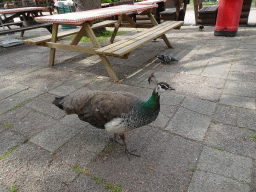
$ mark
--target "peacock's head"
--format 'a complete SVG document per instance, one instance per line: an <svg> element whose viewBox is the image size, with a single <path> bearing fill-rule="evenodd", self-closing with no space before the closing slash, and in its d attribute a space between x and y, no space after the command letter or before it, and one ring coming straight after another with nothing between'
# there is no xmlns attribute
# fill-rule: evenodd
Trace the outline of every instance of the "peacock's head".
<svg viewBox="0 0 256 192"><path fill-rule="evenodd" d="M165 82L158 82L154 75L154 72L148 79L149 84L152 83L156 84L157 86L154 91L155 92L159 94L159 95L167 90L175 90L172 86Z"/></svg>

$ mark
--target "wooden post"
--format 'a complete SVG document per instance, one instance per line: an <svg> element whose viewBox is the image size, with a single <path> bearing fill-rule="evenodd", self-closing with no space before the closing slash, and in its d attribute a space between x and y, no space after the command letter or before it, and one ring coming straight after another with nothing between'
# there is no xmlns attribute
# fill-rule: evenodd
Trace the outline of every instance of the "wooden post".
<svg viewBox="0 0 256 192"><path fill-rule="evenodd" d="M160 36L162 37L162 38L166 44L169 48L173 48L173 47L170 43L165 34L164 34ZM156 26L157 24L158 26L158 24L153 15L151 14L153 13L148 13L147 15L150 19L154 26L155 25Z"/></svg>
<svg viewBox="0 0 256 192"><path fill-rule="evenodd" d="M52 37L51 42L52 42L56 43L57 39L58 30L58 26L59 24L54 23L52 27ZM54 66L55 53L56 49L55 48L51 48L50 53L50 60L49 64L50 68L52 66Z"/></svg>
<svg viewBox="0 0 256 192"><path fill-rule="evenodd" d="M103 64L105 67L110 76L113 80L117 80L118 82L118 78L115 73L106 56L100 56L101 60L102 60ZM91 28L90 24L86 22L84 25L85 28L87 33L93 44L96 48L101 48L101 47L98 41L97 40L95 35L92 29Z"/></svg>
<svg viewBox="0 0 256 192"><path fill-rule="evenodd" d="M82 26L82 27L73 40L70 45L77 45L80 41L82 37L86 34L86 30L85 26Z"/></svg>
<svg viewBox="0 0 256 192"><path fill-rule="evenodd" d="M111 45L112 44L116 35L119 28L123 19L122 15L119 15L118 18L118 20L115 26L115 27L114 31L110 40Z"/></svg>

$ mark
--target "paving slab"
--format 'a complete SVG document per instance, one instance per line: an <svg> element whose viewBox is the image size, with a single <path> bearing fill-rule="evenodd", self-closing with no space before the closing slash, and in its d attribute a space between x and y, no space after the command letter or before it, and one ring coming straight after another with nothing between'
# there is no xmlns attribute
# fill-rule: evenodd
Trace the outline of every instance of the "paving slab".
<svg viewBox="0 0 256 192"><path fill-rule="evenodd" d="M246 82L242 81L237 81L227 80L223 93L226 94L231 95L235 95L239 96L255 98L256 96L256 87L254 83L247 80Z"/></svg>
<svg viewBox="0 0 256 192"><path fill-rule="evenodd" d="M4 153L7 153L10 148L15 147L25 142L26 140L26 138L14 132L7 130L4 131L0 133L0 141L1 139L0 147L0 153L1 157Z"/></svg>
<svg viewBox="0 0 256 192"><path fill-rule="evenodd" d="M234 80L234 81L249 82L255 82L256 78L256 73L252 72L235 72L231 71L228 76L227 79Z"/></svg>
<svg viewBox="0 0 256 192"><path fill-rule="evenodd" d="M186 97L184 101L183 101L181 106L183 107L199 113L206 115L211 116L215 110L217 104L212 102L198 99L191 97Z"/></svg>
<svg viewBox="0 0 256 192"><path fill-rule="evenodd" d="M209 126L210 122L210 117L203 115L200 114L184 108L182 107L181 106L170 122L165 129L173 133L181 135L187 138L194 139L200 141L202 141Z"/></svg>
<svg viewBox="0 0 256 192"><path fill-rule="evenodd" d="M157 127L163 130L167 124L170 119L169 118L169 117L160 112L156 120L149 125L151 125L155 127Z"/></svg>
<svg viewBox="0 0 256 192"><path fill-rule="evenodd" d="M194 167L201 150L201 144L190 140L187 140L177 136L171 136L164 132L144 126L144 127L127 133L127 140L128 148L131 149L131 144L138 147L136 153L140 153L141 157L140 158L132 157L130 162L124 153L123 146L115 145L112 153L106 153L104 152L98 156L95 160L90 163L89 167L92 176L101 176L109 182L121 183L123 190L132 191L180 191L187 190L192 174L189 169Z"/></svg>
<svg viewBox="0 0 256 192"><path fill-rule="evenodd" d="M182 71L187 74L200 75L203 71L209 62L209 60L207 59L204 59L200 60L194 60L190 61L183 65L181 71Z"/></svg>
<svg viewBox="0 0 256 192"><path fill-rule="evenodd" d="M239 110L238 108L238 117L237 124L239 127L243 127L254 130L256 131L256 115L255 110L245 109L244 108L240 108Z"/></svg>
<svg viewBox="0 0 256 192"><path fill-rule="evenodd" d="M78 178L69 185L67 191L72 192L105 192L109 192L109 190L108 190L99 183L91 178L91 176L89 176L81 174Z"/></svg>
<svg viewBox="0 0 256 192"><path fill-rule="evenodd" d="M36 110L40 112L48 115L56 119L59 119L64 117L65 116L65 112L61 110L53 104L52 103L54 100L55 96L51 94L45 93L34 99L26 105L26 106Z"/></svg>
<svg viewBox="0 0 256 192"><path fill-rule="evenodd" d="M22 76L17 80L21 83L28 86L41 91L48 91L56 87L61 85L64 81L69 79L72 75L71 72L67 72L49 68L43 68L25 75Z"/></svg>
<svg viewBox="0 0 256 192"><path fill-rule="evenodd" d="M251 72L256 73L256 66L252 65L237 64L236 63L232 65L230 70L233 71L238 71L242 72L249 73Z"/></svg>
<svg viewBox="0 0 256 192"><path fill-rule="evenodd" d="M109 141L109 134L104 130L98 129L93 127L89 125L86 126L86 127L75 136L68 141L56 151L56 153L54 157L55 160L59 159L69 165L72 166L76 165L85 167L108 145Z"/></svg>
<svg viewBox="0 0 256 192"><path fill-rule="evenodd" d="M53 153L54 152L65 143L70 139L76 135L81 132L84 127L77 125L76 124L71 126L70 125L66 125L61 123L56 123L58 124L55 124L41 132L37 135L30 139L30 142L32 142L41 147Z"/></svg>
<svg viewBox="0 0 256 192"><path fill-rule="evenodd" d="M255 158L256 156L255 142L251 139L251 135L252 131L247 129L239 128L231 126L220 124L211 124L209 131L208 131L205 139L205 143L210 146L219 148L222 150L229 151L229 152L241 155L247 157Z"/></svg>
<svg viewBox="0 0 256 192"><path fill-rule="evenodd" d="M5 75L9 73L12 73L14 71L1 67L0 68L0 74L1 76Z"/></svg>
<svg viewBox="0 0 256 192"><path fill-rule="evenodd" d="M180 83L178 82L173 84L173 87L175 87L175 92L177 92L179 94L188 96L192 97L196 97L199 99L203 99L211 101L216 102L220 99L222 92L222 90L221 89L217 89L213 87L209 87L208 85L204 85L204 83L202 80L202 85L200 84L186 83L188 84Z"/></svg>
<svg viewBox="0 0 256 192"><path fill-rule="evenodd" d="M197 191L206 192L217 192L215 191L222 192L242 192L240 191L246 192L250 192L250 188L248 184L239 182L235 180L222 176L214 174L207 172L200 171L196 171L194 174L188 191L193 192L199 192Z"/></svg>
<svg viewBox="0 0 256 192"><path fill-rule="evenodd" d="M225 84L225 79L219 78L209 77L205 77L204 84L205 85L210 87L219 88L219 89L224 88Z"/></svg>
<svg viewBox="0 0 256 192"><path fill-rule="evenodd" d="M29 99L34 99L34 97L36 97L41 94L42 94L42 92L32 89L28 89L20 92L7 98L2 100L0 104L0 114L1 114L8 111L21 104L25 102L31 100Z"/></svg>
<svg viewBox="0 0 256 192"><path fill-rule="evenodd" d="M60 96L67 95L68 95L73 92L76 91L76 88L72 86L64 85L60 85L62 86L59 86L50 91L49 92L49 93Z"/></svg>
<svg viewBox="0 0 256 192"><path fill-rule="evenodd" d="M251 182L252 172L252 159L245 157L226 152L211 148L205 146L200 156L199 161L197 165L197 167L199 170L223 176L242 182L249 183Z"/></svg>
<svg viewBox="0 0 256 192"><path fill-rule="evenodd" d="M222 104L234 106L246 108L250 109L254 109L256 108L255 105L255 98L244 97L240 96L226 95L223 94L220 99L220 103Z"/></svg>
<svg viewBox="0 0 256 192"><path fill-rule="evenodd" d="M26 138L30 138L38 134L52 125L57 123L57 121L51 117L43 114L36 111L31 110L28 114L17 122L13 124L12 125L11 130L22 135L28 137Z"/></svg>
<svg viewBox="0 0 256 192"><path fill-rule="evenodd" d="M18 186L20 191L60 191L64 187L65 187L64 183L70 183L74 180L77 175L72 169L71 167L64 164L60 162L52 162L52 155L48 152L28 142L24 145L20 146L18 149L14 150L11 156L7 157L6 160L0 161L0 172L3 177L1 178L4 185L13 185ZM8 167L8 169L5 168Z"/></svg>
<svg viewBox="0 0 256 192"><path fill-rule="evenodd" d="M224 105L220 104L218 104L214 113L213 118L216 122L230 125L237 126L238 110L238 108L233 106Z"/></svg>
<svg viewBox="0 0 256 192"><path fill-rule="evenodd" d="M202 73L203 76L207 76L221 78L226 78L228 75L231 65L232 64L222 63L218 63L220 64L215 63L213 64L209 63L206 67Z"/></svg>

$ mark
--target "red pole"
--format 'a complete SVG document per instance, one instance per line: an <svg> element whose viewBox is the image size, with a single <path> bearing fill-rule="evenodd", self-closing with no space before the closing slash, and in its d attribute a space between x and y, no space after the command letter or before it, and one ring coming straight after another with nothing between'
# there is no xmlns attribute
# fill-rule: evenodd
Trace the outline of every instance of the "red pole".
<svg viewBox="0 0 256 192"><path fill-rule="evenodd" d="M228 36L232 37L236 35L237 33L241 13L243 4L243 0L220 0L218 9L217 18L214 34L216 36Z"/></svg>

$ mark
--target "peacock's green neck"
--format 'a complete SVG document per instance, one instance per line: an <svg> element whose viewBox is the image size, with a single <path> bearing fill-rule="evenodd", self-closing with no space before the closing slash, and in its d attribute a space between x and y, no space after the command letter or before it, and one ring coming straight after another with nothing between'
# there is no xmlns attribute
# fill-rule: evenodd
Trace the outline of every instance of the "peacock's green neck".
<svg viewBox="0 0 256 192"><path fill-rule="evenodd" d="M159 104L160 97L154 90L151 96L147 102L146 101L144 107L145 107L151 111L153 109L158 110L160 107L160 102Z"/></svg>

